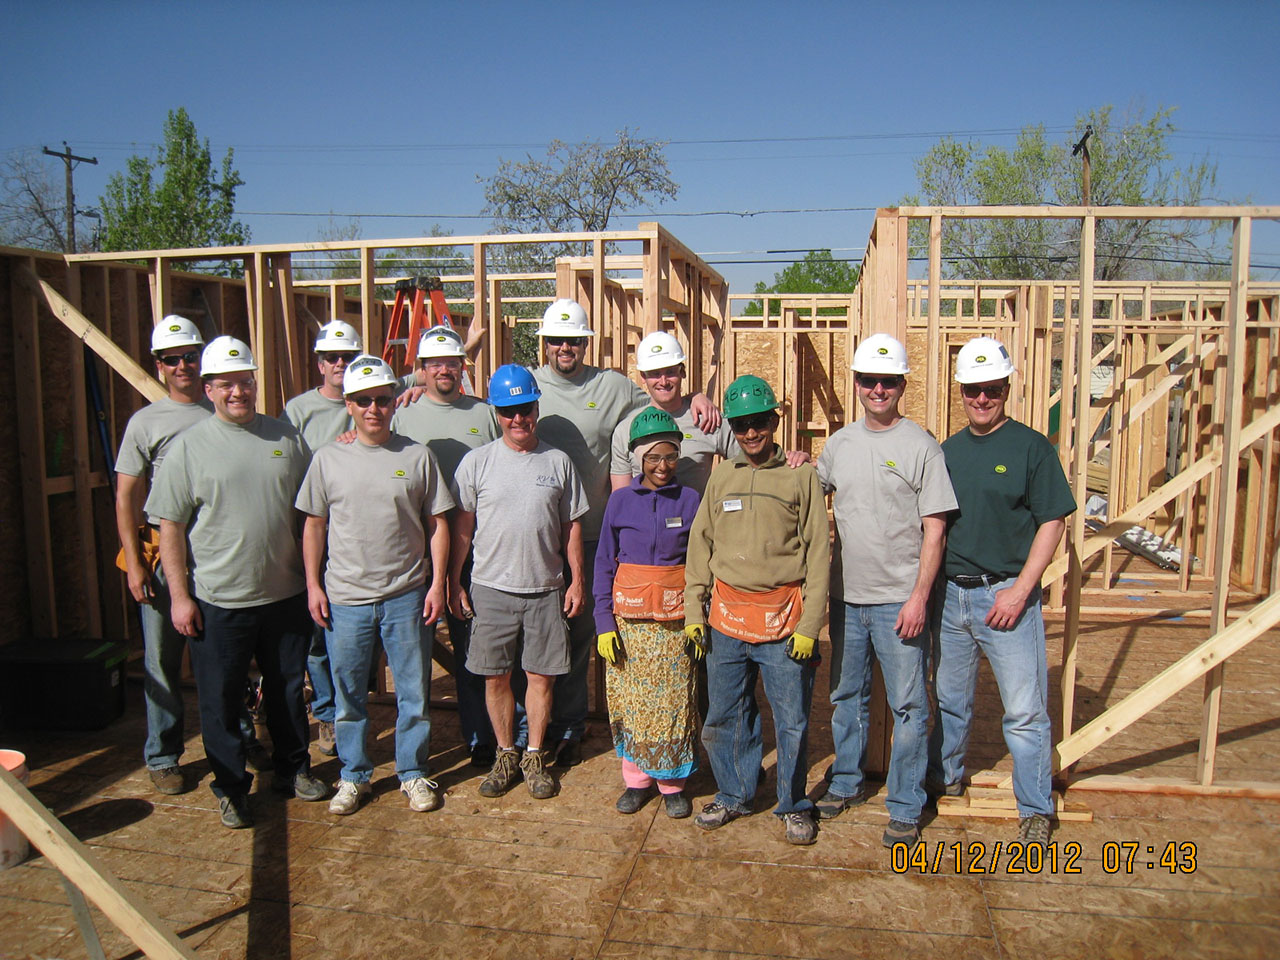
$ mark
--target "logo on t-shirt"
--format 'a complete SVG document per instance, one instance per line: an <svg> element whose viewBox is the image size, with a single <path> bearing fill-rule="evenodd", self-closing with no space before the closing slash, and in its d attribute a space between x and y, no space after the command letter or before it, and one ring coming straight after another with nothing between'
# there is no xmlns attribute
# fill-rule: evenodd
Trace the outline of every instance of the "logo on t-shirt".
<svg viewBox="0 0 1280 960"><path fill-rule="evenodd" d="M402 469L397 469L394 473L395 478L402 478L406 477L406 472Z"/></svg>
<svg viewBox="0 0 1280 960"><path fill-rule="evenodd" d="M587 409L594 409L597 407L597 403L593 401L588 401L586 405Z"/></svg>
<svg viewBox="0 0 1280 960"><path fill-rule="evenodd" d="M684 433L683 436L686 440L692 439L692 434L688 433Z"/></svg>
<svg viewBox="0 0 1280 960"><path fill-rule="evenodd" d="M885 466L892 468L896 468L897 466L896 461L892 460L885 460Z"/></svg>
<svg viewBox="0 0 1280 960"><path fill-rule="evenodd" d="M274 449L271 456L279 458L284 456L283 451L279 449Z"/></svg>
<svg viewBox="0 0 1280 960"><path fill-rule="evenodd" d="M998 474L1003 474L1007 472L1007 468L1004 464L999 464L994 467L994 471Z"/></svg>
<svg viewBox="0 0 1280 960"><path fill-rule="evenodd" d="M559 479L554 475L539 475L535 477L535 485L542 487L557 488L560 486Z"/></svg>
<svg viewBox="0 0 1280 960"><path fill-rule="evenodd" d="M479 432L478 428L476 427L471 427L469 432L472 434L478 434Z"/></svg>

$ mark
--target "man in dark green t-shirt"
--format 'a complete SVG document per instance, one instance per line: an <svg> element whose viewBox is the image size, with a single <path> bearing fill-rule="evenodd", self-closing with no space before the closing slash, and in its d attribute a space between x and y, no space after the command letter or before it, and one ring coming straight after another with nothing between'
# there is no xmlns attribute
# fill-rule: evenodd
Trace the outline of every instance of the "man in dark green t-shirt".
<svg viewBox="0 0 1280 960"><path fill-rule="evenodd" d="M1004 707L1003 731L1013 762L1013 784L1020 820L1019 841L1047 844L1051 826L1051 727L1048 711L1048 681L1040 582L1063 534L1065 517L1077 506L1053 446L1043 435L1007 417L1005 407L1013 365L1003 345L989 337L977 337L966 343L957 356L956 375L969 425L941 444L960 511L948 532L944 562L945 598L935 606L935 662L939 720L931 737L930 782L931 792L958 795L963 792L964 758L971 722L979 653L988 657Z"/></svg>

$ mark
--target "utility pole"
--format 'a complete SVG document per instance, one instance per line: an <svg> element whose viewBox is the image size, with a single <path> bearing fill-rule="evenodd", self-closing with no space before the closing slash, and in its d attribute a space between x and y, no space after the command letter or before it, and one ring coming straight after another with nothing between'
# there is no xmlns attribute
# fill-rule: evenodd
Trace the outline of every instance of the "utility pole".
<svg viewBox="0 0 1280 960"><path fill-rule="evenodd" d="M1082 184L1083 188L1083 205L1088 207L1091 203L1091 160L1088 145L1088 141L1093 133L1092 125L1087 125L1084 133L1080 140L1073 146L1072 157L1082 154L1083 168Z"/></svg>
<svg viewBox="0 0 1280 960"><path fill-rule="evenodd" d="M75 214L75 204L73 186L73 162L83 162L97 165L97 158L80 157L73 154L67 142L63 140L64 152L51 151L48 147L43 147L43 154L63 159L65 164L66 218L66 238L67 252L76 252Z"/></svg>

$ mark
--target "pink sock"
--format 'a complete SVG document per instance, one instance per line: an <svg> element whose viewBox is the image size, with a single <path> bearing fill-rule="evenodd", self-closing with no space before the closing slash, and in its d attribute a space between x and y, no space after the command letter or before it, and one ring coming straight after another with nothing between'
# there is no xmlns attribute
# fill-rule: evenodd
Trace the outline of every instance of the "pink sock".
<svg viewBox="0 0 1280 960"><path fill-rule="evenodd" d="M625 786L629 788L644 789L652 785L653 780L632 762L626 759L622 759L622 774Z"/></svg>
<svg viewBox="0 0 1280 960"><path fill-rule="evenodd" d="M661 780L658 781L659 792L664 795L676 794L682 791L685 781L684 777L679 779Z"/></svg>

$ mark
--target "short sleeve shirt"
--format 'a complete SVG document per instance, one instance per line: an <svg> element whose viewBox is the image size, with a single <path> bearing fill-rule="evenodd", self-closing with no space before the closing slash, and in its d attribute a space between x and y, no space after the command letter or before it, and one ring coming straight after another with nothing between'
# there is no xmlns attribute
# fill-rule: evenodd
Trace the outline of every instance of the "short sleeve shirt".
<svg viewBox="0 0 1280 960"><path fill-rule="evenodd" d="M325 588L330 602L347 605L366 604L391 597L425 584L431 571L427 534L430 516L446 513L455 504L428 447L393 433L384 445L328 443L315 453L295 502L301 512L328 519L328 561L325 572Z"/></svg>
<svg viewBox="0 0 1280 960"><path fill-rule="evenodd" d="M568 455L542 442L530 453L515 451L500 439L465 454L455 475L454 498L459 508L476 514L472 582L513 593L537 593L563 586L564 544L562 540L562 525L582 517L588 510L587 498Z"/></svg>
<svg viewBox="0 0 1280 960"><path fill-rule="evenodd" d="M353 423L347 411L345 399L334 400L325 396L316 388L299 395L288 401L284 411L284 418L298 430L310 449L314 451L337 438L342 433L353 429Z"/></svg>
<svg viewBox="0 0 1280 960"><path fill-rule="evenodd" d="M187 524L195 596L206 602L231 609L268 604L300 594L306 588L299 545L300 527L294 501L310 460L310 451L290 423L259 414L248 425L237 425L212 415L177 437L154 481L145 509L156 518Z"/></svg>
<svg viewBox="0 0 1280 960"><path fill-rule="evenodd" d="M676 479L682 485L692 488L700 494L704 491L717 456L726 459L736 456L740 450L727 419L723 419L716 434L707 434L695 425L689 398L683 398L678 414L674 418L683 435L680 447L680 459L677 466ZM629 451L629 433L632 422L641 411L636 410L626 416L614 430L611 445L610 474L638 476L642 473L639 458Z"/></svg>
<svg viewBox="0 0 1280 960"><path fill-rule="evenodd" d="M180 433L213 415L213 406L205 397L194 403L181 403L165 397L142 408L131 416L122 439L115 466L117 475L153 479L172 443ZM155 519L148 516L148 522L157 523Z"/></svg>
<svg viewBox="0 0 1280 960"><path fill-rule="evenodd" d="M842 599L847 603L882 604L906 602L916 583L923 540L922 517L955 511L957 504L939 443L915 422L904 418L886 430L871 430L862 419L841 428L827 442L816 466L825 493L833 493L833 509L840 541Z"/></svg>
<svg viewBox="0 0 1280 960"><path fill-rule="evenodd" d="M590 541L598 539L604 509L611 491L609 476L612 437L615 427L628 414L650 404L649 395L630 379L615 371L586 366L573 378L565 378L545 364L533 373L540 389L538 433L540 440L567 453L579 475L591 509L583 520L583 539Z"/></svg>
<svg viewBox="0 0 1280 960"><path fill-rule="evenodd" d="M498 438L500 434L492 407L476 397L460 396L452 403L441 403L424 394L419 400L397 410L392 420L393 431L428 446L434 455L446 484L451 486L458 465L466 453Z"/></svg>
<svg viewBox="0 0 1280 960"><path fill-rule="evenodd" d="M1040 525L1073 513L1077 506L1054 447L1043 435L1018 422L1009 419L995 431L979 437L966 427L941 444L960 510L949 530L944 564L946 576L994 575L1003 579L1019 575Z"/></svg>

